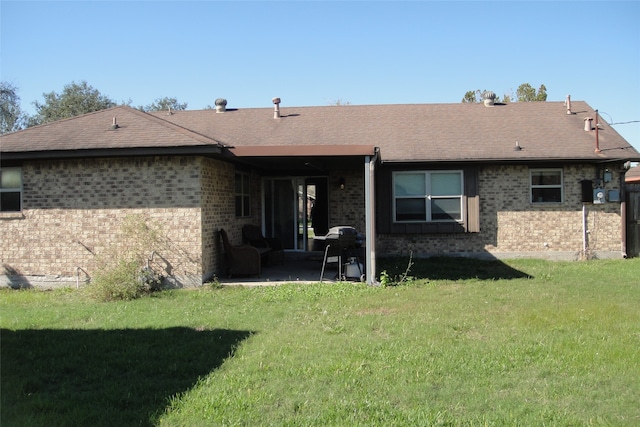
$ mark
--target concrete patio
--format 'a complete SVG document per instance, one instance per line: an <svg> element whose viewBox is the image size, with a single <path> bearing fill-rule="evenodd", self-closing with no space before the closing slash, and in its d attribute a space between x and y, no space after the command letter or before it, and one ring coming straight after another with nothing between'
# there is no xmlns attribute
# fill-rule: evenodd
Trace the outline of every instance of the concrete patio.
<svg viewBox="0 0 640 427"><path fill-rule="evenodd" d="M259 276L245 276L219 277L218 280L222 285L262 286L276 285L287 283L316 283L320 282L323 258L324 252L316 251L310 251L306 252L285 252L283 263L277 263L270 265L262 266L262 274ZM337 282L337 263L327 264L322 282Z"/></svg>

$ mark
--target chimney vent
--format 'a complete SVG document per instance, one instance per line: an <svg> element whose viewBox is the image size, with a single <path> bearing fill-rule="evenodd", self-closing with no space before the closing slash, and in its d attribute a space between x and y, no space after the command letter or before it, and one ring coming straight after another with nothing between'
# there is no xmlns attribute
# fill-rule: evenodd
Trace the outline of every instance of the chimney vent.
<svg viewBox="0 0 640 427"><path fill-rule="evenodd" d="M495 93L491 91L488 91L483 93L483 99L484 105L488 107L494 105L496 97Z"/></svg>
<svg viewBox="0 0 640 427"><path fill-rule="evenodd" d="M585 117L584 120L584 131L586 131L590 132L592 129L591 121L594 120L590 117Z"/></svg>
<svg viewBox="0 0 640 427"><path fill-rule="evenodd" d="M566 114L568 115L572 114L571 107L571 102L570 95L568 95L566 96L565 105L567 109Z"/></svg>
<svg viewBox="0 0 640 427"><path fill-rule="evenodd" d="M278 119L281 117L280 114L280 110L279 105L281 101L281 99L277 97L276 97L272 99L272 101L274 104L274 119Z"/></svg>
<svg viewBox="0 0 640 427"><path fill-rule="evenodd" d="M119 128L119 124L118 126L116 117L113 117L111 129L115 130Z"/></svg>
<svg viewBox="0 0 640 427"><path fill-rule="evenodd" d="M222 98L219 98L215 100L215 103L216 113L222 113L226 111L227 100Z"/></svg>

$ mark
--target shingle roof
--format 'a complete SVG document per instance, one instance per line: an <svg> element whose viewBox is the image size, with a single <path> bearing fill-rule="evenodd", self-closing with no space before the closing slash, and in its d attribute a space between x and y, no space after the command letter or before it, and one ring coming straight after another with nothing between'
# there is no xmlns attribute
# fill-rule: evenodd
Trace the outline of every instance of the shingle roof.
<svg viewBox="0 0 640 427"><path fill-rule="evenodd" d="M191 111L178 111L164 119L211 137L224 144L232 146L348 145L365 144L380 147L382 160L391 161L409 161L424 160L445 161L468 160L536 160L553 159L596 160L640 158L640 154L611 127L600 119L598 135L600 154L594 153L596 141L595 131L584 131L584 117L595 117L594 110L584 102L572 101L572 114L568 115L563 102L539 102L515 103L486 107L482 104L433 104L301 107L281 107L281 119L274 119L271 108L241 109L218 113L213 110ZM515 150L516 140L522 150Z"/></svg>
<svg viewBox="0 0 640 427"><path fill-rule="evenodd" d="M218 145L217 141L154 116L126 106L119 106L88 114L45 124L2 136L0 140L0 149L2 153L23 152L37 152L116 149L151 148L189 146ZM114 129L113 123L114 117L118 127Z"/></svg>
<svg viewBox="0 0 640 427"><path fill-rule="evenodd" d="M0 140L3 152L24 148L24 144L43 150L101 147L145 146L158 147L219 143L246 151L259 146L263 152L271 147L295 147L313 146L332 150L340 146L379 146L383 161L504 161L527 160L573 160L602 161L623 159L639 161L640 154L603 120L599 121L598 141L601 153L595 153L596 131L584 131L584 117L596 115L589 105L581 101L572 101L572 114L568 115L563 102L528 102L486 107L482 104L434 104L296 107L281 106L281 118L274 119L273 108L230 109L223 113L209 110L144 113L128 107L120 107L41 126L3 136ZM115 131L110 129L112 116L116 116L121 128ZM516 151L516 141L522 149Z"/></svg>
<svg viewBox="0 0 640 427"><path fill-rule="evenodd" d="M628 183L640 183L640 166L634 166L636 167L632 167L626 172L625 177L625 181Z"/></svg>

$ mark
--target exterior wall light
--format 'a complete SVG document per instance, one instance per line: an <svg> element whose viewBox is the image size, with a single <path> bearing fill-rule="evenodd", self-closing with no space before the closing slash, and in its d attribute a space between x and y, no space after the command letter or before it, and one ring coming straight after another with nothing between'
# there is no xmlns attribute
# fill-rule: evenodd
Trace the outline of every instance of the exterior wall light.
<svg viewBox="0 0 640 427"><path fill-rule="evenodd" d="M339 186L340 190L344 190L345 188L345 178L343 177L342 176L339 180Z"/></svg>

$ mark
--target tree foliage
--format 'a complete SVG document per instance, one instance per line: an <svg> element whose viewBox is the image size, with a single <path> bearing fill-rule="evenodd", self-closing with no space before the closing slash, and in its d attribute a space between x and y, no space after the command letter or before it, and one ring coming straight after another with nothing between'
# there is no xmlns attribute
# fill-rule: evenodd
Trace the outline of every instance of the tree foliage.
<svg viewBox="0 0 640 427"><path fill-rule="evenodd" d="M112 99L102 94L96 89L91 86L84 80L79 83L73 82L64 86L62 93L59 94L54 91L43 94L44 102L42 103L35 101L36 115L31 118L29 125L41 124L76 116L113 107L117 105Z"/></svg>
<svg viewBox="0 0 640 427"><path fill-rule="evenodd" d="M18 94L18 89L12 84L4 81L0 83L0 134L16 131L21 129L26 125L27 119L27 115L21 110L20 103L20 98Z"/></svg>
<svg viewBox="0 0 640 427"><path fill-rule="evenodd" d="M528 83L523 83L518 88L516 93L517 101L519 102L542 101L546 101L547 97L546 87L543 83L537 91ZM461 103L479 103L483 101L483 97L487 90L477 90L473 91L467 91L462 99ZM494 100L497 102L507 103L511 102L512 95L508 94L504 94L501 102L499 96Z"/></svg>
<svg viewBox="0 0 640 427"><path fill-rule="evenodd" d="M519 102L546 101L547 97L546 88L544 84L541 85L537 92L529 83L522 83L518 88L516 93L518 101Z"/></svg>
<svg viewBox="0 0 640 427"><path fill-rule="evenodd" d="M188 103L180 103L177 98L171 97L164 97L162 98L157 98L153 103L146 106L139 106L138 109L142 111L148 112L157 111L169 111L167 110L177 111L186 110Z"/></svg>
<svg viewBox="0 0 640 427"><path fill-rule="evenodd" d="M337 99L335 100L329 101L328 104L332 106L346 106L351 105L351 102L347 100Z"/></svg>

